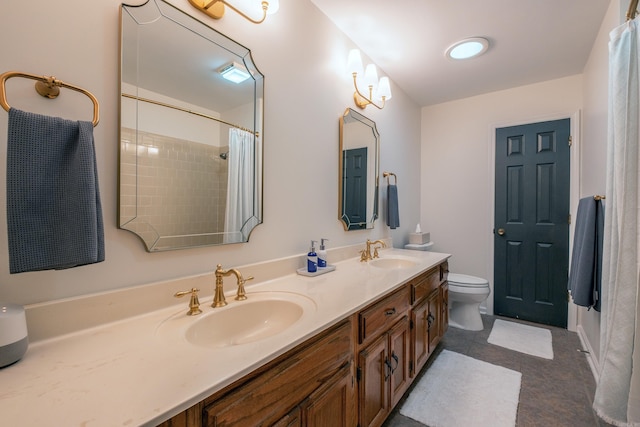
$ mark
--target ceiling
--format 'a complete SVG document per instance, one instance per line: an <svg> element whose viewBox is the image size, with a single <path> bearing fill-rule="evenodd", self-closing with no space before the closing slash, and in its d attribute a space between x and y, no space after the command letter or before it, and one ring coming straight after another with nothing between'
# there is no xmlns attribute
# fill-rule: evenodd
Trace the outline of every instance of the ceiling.
<svg viewBox="0 0 640 427"><path fill-rule="evenodd" d="M610 0L409 0L396 1L368 0L310 0L378 66L378 75L388 75L392 82L392 89L399 87L420 106L424 106L582 73ZM444 51L459 39L479 36L489 39L489 49L483 56L465 61L454 61L445 57Z"/></svg>

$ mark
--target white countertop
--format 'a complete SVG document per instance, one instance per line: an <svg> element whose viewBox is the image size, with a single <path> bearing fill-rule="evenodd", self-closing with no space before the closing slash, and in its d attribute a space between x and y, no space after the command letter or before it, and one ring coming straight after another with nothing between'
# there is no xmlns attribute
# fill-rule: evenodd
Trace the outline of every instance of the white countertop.
<svg viewBox="0 0 640 427"><path fill-rule="evenodd" d="M248 302L253 292L274 291L292 292L310 298L314 304L297 323L278 335L251 343L221 348L207 348L196 346L177 336L170 336L158 327L174 320L184 325L203 316L181 317L188 310L188 296L168 308L31 344L25 356L18 363L0 370L0 424L15 426L53 425L76 426L154 426L182 411L360 309L424 271L448 259L448 254L391 249L380 251L381 258L401 255L421 260L416 266L402 269L379 269L355 258L336 263L336 271L314 277L305 277L295 273L247 287ZM217 309L210 308L211 298L200 299L203 315ZM233 299L233 295L226 294L229 306L244 303Z"/></svg>

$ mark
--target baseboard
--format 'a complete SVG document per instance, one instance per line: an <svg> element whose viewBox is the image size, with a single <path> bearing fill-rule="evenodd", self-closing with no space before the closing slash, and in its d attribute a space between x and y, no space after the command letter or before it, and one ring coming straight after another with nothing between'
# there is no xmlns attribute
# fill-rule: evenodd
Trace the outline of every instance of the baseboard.
<svg viewBox="0 0 640 427"><path fill-rule="evenodd" d="M584 330L581 325L577 325L577 333L580 340L582 346L584 350L588 352L586 355L587 359L596 383L598 383L599 379L599 364L598 359L589 341L586 337Z"/></svg>

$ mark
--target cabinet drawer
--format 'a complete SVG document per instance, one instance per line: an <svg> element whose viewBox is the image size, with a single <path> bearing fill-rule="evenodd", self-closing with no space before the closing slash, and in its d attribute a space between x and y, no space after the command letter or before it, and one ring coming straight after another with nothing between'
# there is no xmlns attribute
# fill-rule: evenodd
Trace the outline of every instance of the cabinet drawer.
<svg viewBox="0 0 640 427"><path fill-rule="evenodd" d="M412 304L419 302L429 295L430 293L440 285L442 273L441 266L439 266L428 271L417 278L412 282L411 287L412 298L411 299Z"/></svg>
<svg viewBox="0 0 640 427"><path fill-rule="evenodd" d="M369 338L376 337L390 328L396 320L406 313L410 305L409 296L409 288L406 286L359 313L359 343L362 344Z"/></svg>
<svg viewBox="0 0 640 427"><path fill-rule="evenodd" d="M440 277L442 283L448 279L449 268L448 267L448 261L444 261L441 265L440 263Z"/></svg>
<svg viewBox="0 0 640 427"><path fill-rule="evenodd" d="M203 414L203 426L212 426L219 427L237 425L250 426L271 425L277 422L286 422L282 419L298 404L342 368L350 365L353 357L353 343L351 322L345 321L309 345L303 345L304 349L287 354L276 363L248 382L241 381L238 387L223 394L206 399Z"/></svg>

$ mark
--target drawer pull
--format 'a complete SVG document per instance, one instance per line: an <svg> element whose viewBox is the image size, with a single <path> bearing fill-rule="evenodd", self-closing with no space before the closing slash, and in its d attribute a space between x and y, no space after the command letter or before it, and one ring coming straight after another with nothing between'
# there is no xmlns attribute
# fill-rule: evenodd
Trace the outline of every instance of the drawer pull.
<svg viewBox="0 0 640 427"><path fill-rule="evenodd" d="M385 314L387 316L391 316L396 314L396 308L386 309Z"/></svg>

